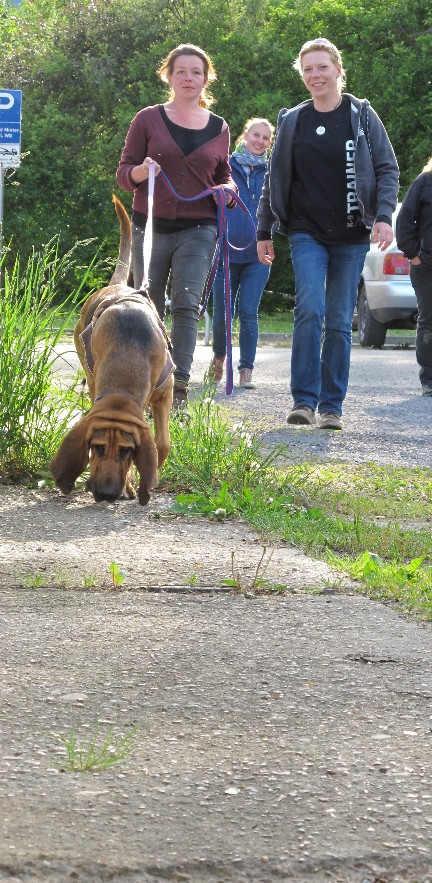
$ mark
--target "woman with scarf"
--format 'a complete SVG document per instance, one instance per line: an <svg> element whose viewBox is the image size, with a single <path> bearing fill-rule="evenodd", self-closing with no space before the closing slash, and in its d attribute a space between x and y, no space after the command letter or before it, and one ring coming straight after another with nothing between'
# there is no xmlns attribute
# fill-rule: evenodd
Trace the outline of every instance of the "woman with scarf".
<svg viewBox="0 0 432 883"><path fill-rule="evenodd" d="M229 259L232 317L237 306L239 321L239 345L240 349L239 372L239 386L246 389L255 389L252 378L258 338L258 311L263 292L271 270L258 261L257 246L251 228L250 218L238 207L230 215L228 223L228 238L232 247L243 248L249 244L245 251L237 251L230 247ZM238 188L238 194L248 209L256 225L256 214L267 167L267 152L271 145L274 128L267 119L253 118L246 122L243 132L236 144L236 148L229 160L233 178ZM222 379L226 352L226 327L223 265L220 261L213 287L213 356L208 373L216 384Z"/></svg>

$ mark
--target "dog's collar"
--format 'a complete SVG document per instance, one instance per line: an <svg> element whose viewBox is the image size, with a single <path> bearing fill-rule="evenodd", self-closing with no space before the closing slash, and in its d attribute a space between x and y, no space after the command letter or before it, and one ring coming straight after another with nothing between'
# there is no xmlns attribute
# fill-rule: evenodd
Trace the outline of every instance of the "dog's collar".
<svg viewBox="0 0 432 883"><path fill-rule="evenodd" d="M154 390L159 390L168 380L174 372L175 366L169 351L167 351L167 356L165 365L156 385Z"/></svg>

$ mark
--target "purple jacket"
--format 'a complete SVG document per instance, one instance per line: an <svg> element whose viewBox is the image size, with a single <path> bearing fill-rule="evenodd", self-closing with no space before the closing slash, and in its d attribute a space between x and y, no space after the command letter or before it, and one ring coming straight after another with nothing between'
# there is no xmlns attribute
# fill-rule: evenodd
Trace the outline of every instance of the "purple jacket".
<svg viewBox="0 0 432 883"><path fill-rule="evenodd" d="M226 184L236 190L228 160L230 134L227 126L220 134L191 153L185 156L172 138L162 118L158 105L142 109L132 120L126 139L117 173L117 182L120 188L134 192L133 209L148 215L148 187L147 180L138 186L132 181L131 174L133 168L141 164L146 156L150 156L159 164L176 192L183 197L192 197L204 190L218 184ZM170 219L201 219L216 218L217 206L212 196L190 203L177 201L159 174L156 178L154 200L154 217Z"/></svg>

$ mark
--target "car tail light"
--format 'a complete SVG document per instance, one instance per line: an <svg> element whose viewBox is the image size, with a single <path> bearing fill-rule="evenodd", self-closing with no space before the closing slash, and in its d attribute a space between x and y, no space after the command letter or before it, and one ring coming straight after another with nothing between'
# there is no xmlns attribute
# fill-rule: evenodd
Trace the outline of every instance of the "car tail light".
<svg viewBox="0 0 432 883"><path fill-rule="evenodd" d="M391 253L384 256L383 265L383 271L384 275L409 275L410 267L409 259L407 258L401 253L395 252L397 253Z"/></svg>

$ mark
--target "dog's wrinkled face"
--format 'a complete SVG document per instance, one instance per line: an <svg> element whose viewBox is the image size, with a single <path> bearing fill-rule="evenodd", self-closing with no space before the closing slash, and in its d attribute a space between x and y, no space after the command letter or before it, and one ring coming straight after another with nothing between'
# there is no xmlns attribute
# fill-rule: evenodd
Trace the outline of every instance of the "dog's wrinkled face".
<svg viewBox="0 0 432 883"><path fill-rule="evenodd" d="M72 491L77 478L86 468L90 458L90 476L86 488L91 491L96 502L107 501L112 502L125 495L133 500L137 495L132 483L132 463L136 468L140 478L138 493L138 503L144 506L149 502L151 490L158 485L158 452L152 432L146 421L134 415L115 411L115 396L110 396L114 401L108 401L109 413L97 413L97 405L68 432L55 455L50 462L50 470L61 492L67 495Z"/></svg>
<svg viewBox="0 0 432 883"><path fill-rule="evenodd" d="M96 429L89 441L90 463L90 475L86 488L91 491L96 502L106 501L113 502L123 496L136 496L129 481L127 481L129 471L133 463L133 459L136 448L136 442L132 434L119 429Z"/></svg>

